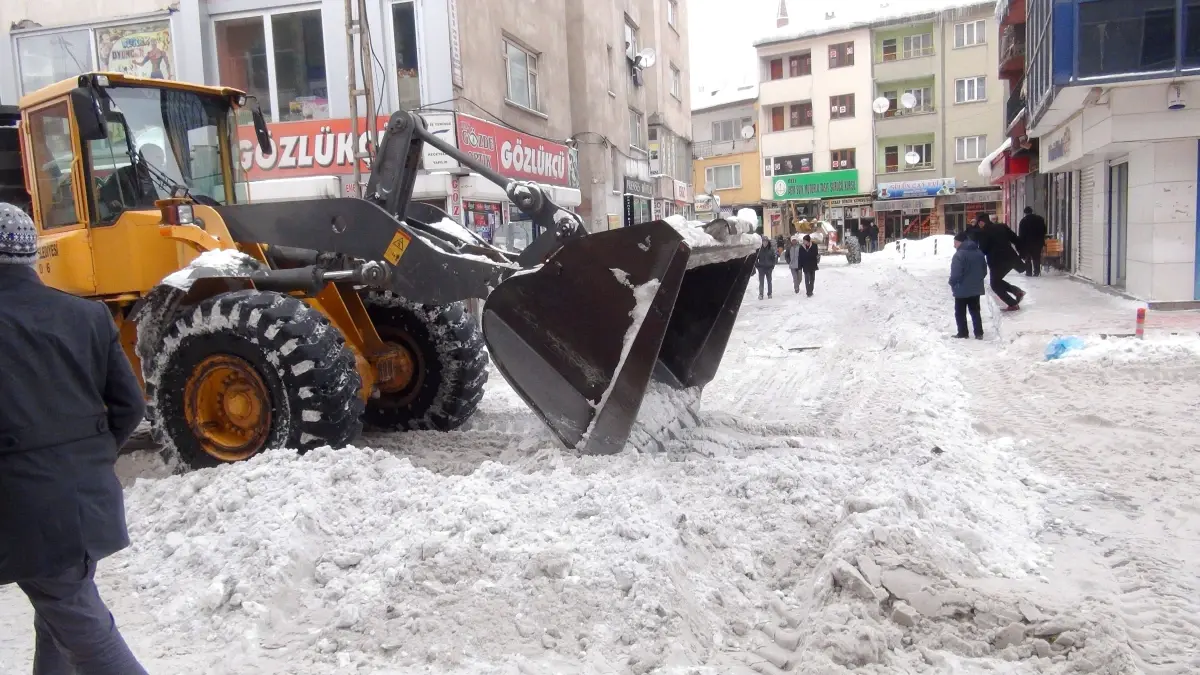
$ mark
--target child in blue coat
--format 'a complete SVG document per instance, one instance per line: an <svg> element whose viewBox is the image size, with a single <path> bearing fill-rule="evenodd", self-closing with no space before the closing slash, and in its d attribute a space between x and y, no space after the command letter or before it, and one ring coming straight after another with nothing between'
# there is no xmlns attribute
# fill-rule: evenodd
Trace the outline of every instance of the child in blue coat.
<svg viewBox="0 0 1200 675"><path fill-rule="evenodd" d="M952 259L949 282L955 301L955 315L957 326L955 338L964 339L968 338L967 311L971 315L975 339L982 339L983 333L980 309L980 300L985 291L985 279L987 272L986 259L975 240L960 232L954 239L955 253Z"/></svg>

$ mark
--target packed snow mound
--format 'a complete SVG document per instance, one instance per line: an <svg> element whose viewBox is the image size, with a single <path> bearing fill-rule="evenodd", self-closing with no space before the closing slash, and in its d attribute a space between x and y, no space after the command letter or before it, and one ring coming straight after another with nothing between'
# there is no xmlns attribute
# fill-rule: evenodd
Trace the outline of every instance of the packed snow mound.
<svg viewBox="0 0 1200 675"><path fill-rule="evenodd" d="M754 233L757 223L757 217L750 219L742 217L744 212L754 215L753 211L743 208L737 218L723 218L708 222L696 221L689 221L680 214L669 216L664 220L684 237L685 243L694 248L730 245L761 245L761 237ZM723 227L735 233L731 235L723 233L720 240L705 230L714 223L724 223Z"/></svg>
<svg viewBox="0 0 1200 675"><path fill-rule="evenodd" d="M188 290L197 278L209 276L247 276L259 266L254 258L235 249L214 249L202 253L187 266L165 277L161 283L182 290Z"/></svg>
<svg viewBox="0 0 1200 675"><path fill-rule="evenodd" d="M911 239L889 242L879 252L866 254L868 256L883 259L944 258L952 257L955 251L954 242L954 235L935 235L920 239Z"/></svg>
<svg viewBox="0 0 1200 675"><path fill-rule="evenodd" d="M1059 360L1067 362L1073 361L1105 366L1128 364L1148 365L1153 363L1162 364L1189 364L1200 358L1200 336L1192 335L1169 335L1165 336L1148 336L1144 339L1121 337L1114 338L1088 337L1083 340L1084 344L1083 348L1065 353Z"/></svg>

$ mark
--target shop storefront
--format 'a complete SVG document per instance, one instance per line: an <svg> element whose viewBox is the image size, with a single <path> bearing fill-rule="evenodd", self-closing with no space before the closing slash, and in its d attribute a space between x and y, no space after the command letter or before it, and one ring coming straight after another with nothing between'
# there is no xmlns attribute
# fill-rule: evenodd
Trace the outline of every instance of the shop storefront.
<svg viewBox="0 0 1200 675"><path fill-rule="evenodd" d="M624 181L624 225L628 226L653 221L652 204L654 193L654 186L649 182L632 177L625 176Z"/></svg>
<svg viewBox="0 0 1200 675"><path fill-rule="evenodd" d="M823 204L824 219L831 223L838 231L840 241L844 241L849 237L853 236L861 239L863 234L875 221L875 216L872 198L868 196L853 197L825 200Z"/></svg>
<svg viewBox="0 0 1200 675"><path fill-rule="evenodd" d="M903 181L877 184L874 208L884 243L906 238L920 238L944 232L938 214L938 199L957 193L956 180L952 178L933 178L923 180Z"/></svg>
<svg viewBox="0 0 1200 675"><path fill-rule="evenodd" d="M975 221L979 213L985 213L992 221L1004 222L1003 211L1003 192L999 190L984 190L971 192L960 192L938 200L942 208L942 219L945 225L944 232L948 234L956 234L965 230L968 225ZM1016 224L1012 223L1014 230Z"/></svg>
<svg viewBox="0 0 1200 675"><path fill-rule="evenodd" d="M776 175L770 178L774 200L782 209L781 226L771 228L771 236L781 235L785 236L798 232L797 225L818 220L821 215L823 200L858 196L858 169Z"/></svg>

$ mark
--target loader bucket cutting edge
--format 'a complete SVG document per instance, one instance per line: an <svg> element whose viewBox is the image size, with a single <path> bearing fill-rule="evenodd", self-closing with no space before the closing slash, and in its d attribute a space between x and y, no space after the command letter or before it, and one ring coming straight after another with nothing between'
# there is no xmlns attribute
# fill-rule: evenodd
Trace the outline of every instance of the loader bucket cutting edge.
<svg viewBox="0 0 1200 675"><path fill-rule="evenodd" d="M486 301L482 322L483 334L494 363L515 390L566 446L591 454L610 454L623 450L653 375L675 388L701 387L713 379L721 360L753 269L754 247L709 247L692 251L668 223L658 221L586 236L567 243L537 271L511 277L498 286ZM655 281L658 286L637 330L630 331L636 304L635 289L650 289ZM626 354L626 334L633 334Z"/></svg>

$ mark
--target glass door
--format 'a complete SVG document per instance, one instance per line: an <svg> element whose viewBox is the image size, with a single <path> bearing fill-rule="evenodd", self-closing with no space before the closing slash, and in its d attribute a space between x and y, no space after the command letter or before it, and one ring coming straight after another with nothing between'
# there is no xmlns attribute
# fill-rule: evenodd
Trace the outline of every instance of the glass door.
<svg viewBox="0 0 1200 675"><path fill-rule="evenodd" d="M1122 163L1109 167L1110 177L1108 230L1110 259L1109 267L1110 285L1125 288L1126 278L1128 243L1128 163Z"/></svg>

